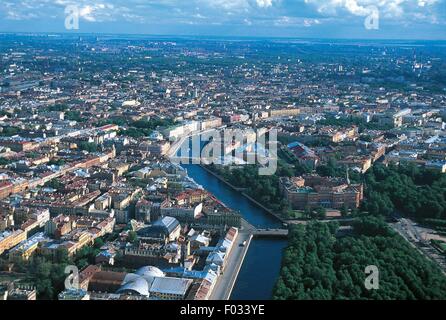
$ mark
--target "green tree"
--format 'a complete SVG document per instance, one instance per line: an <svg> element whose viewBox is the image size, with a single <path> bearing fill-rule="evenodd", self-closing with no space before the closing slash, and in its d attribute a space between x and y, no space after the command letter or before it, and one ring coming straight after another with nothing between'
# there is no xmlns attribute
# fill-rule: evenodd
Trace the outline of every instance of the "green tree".
<svg viewBox="0 0 446 320"><path fill-rule="evenodd" d="M317 209L316 207L315 213L315 217L318 219L325 219L326 217L326 209L323 207L318 207Z"/></svg>
<svg viewBox="0 0 446 320"><path fill-rule="evenodd" d="M98 151L98 145L96 143L92 143L81 141L83 142L81 142L77 144L79 149L85 151L89 151L87 152L93 153Z"/></svg>
<svg viewBox="0 0 446 320"><path fill-rule="evenodd" d="M340 213L342 217L346 217L348 214L348 207L345 205L344 204L340 210Z"/></svg>
<svg viewBox="0 0 446 320"><path fill-rule="evenodd" d="M135 231L129 231L128 236L128 241L131 243L136 243L136 242L138 239L137 235Z"/></svg>

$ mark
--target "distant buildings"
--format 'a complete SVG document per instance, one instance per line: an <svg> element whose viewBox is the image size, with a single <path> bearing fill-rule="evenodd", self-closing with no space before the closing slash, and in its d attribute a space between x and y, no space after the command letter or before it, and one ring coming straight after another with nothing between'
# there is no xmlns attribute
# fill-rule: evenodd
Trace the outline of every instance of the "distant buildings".
<svg viewBox="0 0 446 320"><path fill-rule="evenodd" d="M381 125L387 125L391 127L401 127L403 124L403 118L408 115L412 112L412 110L408 108L395 112L390 112L383 114L377 114L374 116L378 119L378 123Z"/></svg>
<svg viewBox="0 0 446 320"><path fill-rule="evenodd" d="M298 108L288 108L286 109L274 109L269 111L269 116L273 118L276 117L289 117L296 116L300 114L300 109Z"/></svg>

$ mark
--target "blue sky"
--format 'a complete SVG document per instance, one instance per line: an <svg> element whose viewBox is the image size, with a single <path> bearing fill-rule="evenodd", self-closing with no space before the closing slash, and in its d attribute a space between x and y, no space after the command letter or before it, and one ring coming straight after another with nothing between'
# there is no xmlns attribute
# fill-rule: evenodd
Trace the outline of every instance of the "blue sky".
<svg viewBox="0 0 446 320"><path fill-rule="evenodd" d="M446 0L97 0L0 0L0 32L79 32L155 34L188 35L245 36L304 37L327 38L386 38L409 39L439 39L446 40ZM76 6L79 14L79 30L69 30L65 28L66 6ZM380 25L374 24L374 28L366 28L365 21L378 12Z"/></svg>

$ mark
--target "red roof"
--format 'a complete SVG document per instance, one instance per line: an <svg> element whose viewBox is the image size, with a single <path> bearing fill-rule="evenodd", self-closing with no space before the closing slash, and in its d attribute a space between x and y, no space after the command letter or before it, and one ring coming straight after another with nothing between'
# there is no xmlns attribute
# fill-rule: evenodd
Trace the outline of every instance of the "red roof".
<svg viewBox="0 0 446 320"><path fill-rule="evenodd" d="M0 188L4 188L9 187L13 185L10 181L2 181L4 182L0 182Z"/></svg>

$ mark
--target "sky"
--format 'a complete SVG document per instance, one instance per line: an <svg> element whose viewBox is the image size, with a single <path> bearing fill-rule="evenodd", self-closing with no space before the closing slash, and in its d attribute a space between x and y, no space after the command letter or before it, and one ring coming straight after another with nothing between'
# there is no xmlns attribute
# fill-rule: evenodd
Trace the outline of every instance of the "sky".
<svg viewBox="0 0 446 320"><path fill-rule="evenodd" d="M130 34L250 37L342 38L381 39L421 39L446 40L446 0L96 0L0 0L0 32L59 32L82 33L115 33Z"/></svg>

